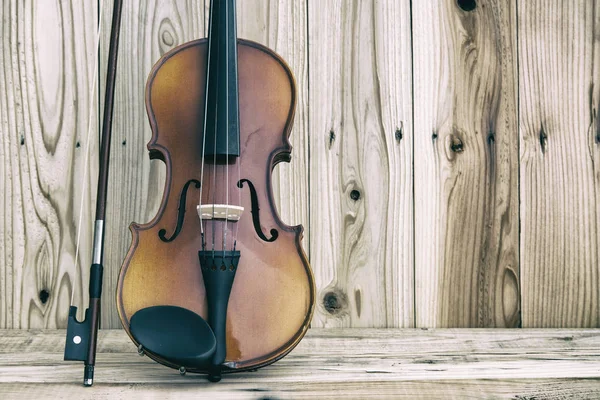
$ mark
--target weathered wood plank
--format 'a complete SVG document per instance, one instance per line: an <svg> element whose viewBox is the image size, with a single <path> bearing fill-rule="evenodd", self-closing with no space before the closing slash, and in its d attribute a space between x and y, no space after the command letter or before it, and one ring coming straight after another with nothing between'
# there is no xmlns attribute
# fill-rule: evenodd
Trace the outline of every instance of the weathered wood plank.
<svg viewBox="0 0 600 400"><path fill-rule="evenodd" d="M0 197L0 328L65 327L73 289L75 304L88 303L84 284L88 279L90 256L87 251L91 246L92 201L95 197L97 166L92 157L91 172L85 168L85 154L88 143L88 121L93 121L89 145L91 154L97 153L95 95L91 92L96 50L95 43L96 11L93 7L84 9L80 2L27 2L3 1L0 10L2 21L0 40ZM83 203L81 250L76 261L77 227Z"/></svg>
<svg viewBox="0 0 600 400"><path fill-rule="evenodd" d="M144 223L149 221L155 216L162 199L166 172L163 161L150 160L146 146L152 136L145 108L145 85L150 70L162 55L174 47L191 40L204 37L204 6L197 1L192 0L169 2L158 1L124 2L119 50L119 60L116 87L108 195L105 250L104 295L102 299L102 327L116 328L121 326L116 307L115 296L117 279L121 266L131 242L131 234L128 228L131 222ZM107 7L102 14L104 27L104 44L109 42L112 7ZM101 63L105 68L108 49L106 45L105 53Z"/></svg>
<svg viewBox="0 0 600 400"><path fill-rule="evenodd" d="M3 398L30 397L44 389L57 398L87 397L110 398L152 396L156 397L213 395L219 398L302 398L312 396L320 398L373 398L551 398L596 398L600 390L600 332L596 330L487 330L333 329L312 329L292 353L272 366L257 371L226 376L220 384L210 384L203 377L191 374L182 378L178 373L139 356L123 331L100 331L95 387L88 389L80 387L82 364L62 361L62 346L65 331L0 331L0 394Z"/></svg>
<svg viewBox="0 0 600 400"><path fill-rule="evenodd" d="M356 382L333 384L329 382L317 382L297 383L293 382L224 384L208 385L168 383L142 385L130 384L97 384L92 388L84 388L77 384L32 383L0 384L0 393L5 399L44 398L51 394L54 399L131 399L196 399L200 397L214 399L316 399L421 399L425 400L444 399L533 399L556 400L570 399L591 400L600 398L600 382L596 379L547 379L523 380L513 379L491 380L435 380L379 382L371 378L367 383Z"/></svg>
<svg viewBox="0 0 600 400"><path fill-rule="evenodd" d="M120 326L115 304L114 293L120 266L130 245L131 237L128 226L131 221L142 223L154 218L160 204L164 187L165 168L162 161L149 161L146 145L151 136L144 104L144 92L146 79L151 68L165 52L182 43L205 36L205 22L208 12L208 1L204 7L196 1L184 1L169 3L158 2L124 3L120 52L123 56L119 59L111 166L106 242L105 292L110 295L103 297L103 326L115 328ZM308 219L308 180L305 124L306 116L306 85L305 12L301 2L288 1L283 2L256 0L238 2L238 36L251 39L272 47L287 59L298 76L299 103L296 120L296 132L291 139L295 148L293 169L285 168L273 181L277 183L275 198L281 206L282 216L286 223L306 223ZM103 20L106 27L106 43L108 39L111 10L106 10ZM137 57L127 57L134 53Z"/></svg>
<svg viewBox="0 0 600 400"><path fill-rule="evenodd" d="M437 0L413 6L415 147L415 205L416 325L428 327L515 327L520 323L519 290L518 155L516 77L516 17L514 1L489 1L467 2L477 6L471 11L464 11L456 1Z"/></svg>
<svg viewBox="0 0 600 400"><path fill-rule="evenodd" d="M305 228L303 244L305 251L309 254L310 235L308 211L309 201L309 166L308 97L308 72L306 0L237 0L238 20L238 37L258 42L274 50L287 62L295 77L297 89L297 102L290 142L293 148L291 163L280 163L274 172L273 179L274 198L280 215L285 223L292 225L302 224Z"/></svg>
<svg viewBox="0 0 600 400"><path fill-rule="evenodd" d="M317 280L317 304L313 326L392 327L408 327L413 325L412 154L412 138L410 1L381 2L373 1L348 2L332 1L309 1L309 98L311 187L310 192L311 261Z"/></svg>
<svg viewBox="0 0 600 400"><path fill-rule="evenodd" d="M598 116L600 105L600 3L582 0L567 3L558 1L532 1L519 3L520 102L521 160L521 244L523 327L595 327L600 325L600 308L599 304L600 278L598 267L600 263L600 127Z"/></svg>

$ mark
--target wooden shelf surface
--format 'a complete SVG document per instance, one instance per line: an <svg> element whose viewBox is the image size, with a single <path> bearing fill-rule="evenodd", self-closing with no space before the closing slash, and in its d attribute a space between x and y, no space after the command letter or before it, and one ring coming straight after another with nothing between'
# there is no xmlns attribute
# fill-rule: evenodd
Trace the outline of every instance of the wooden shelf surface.
<svg viewBox="0 0 600 400"><path fill-rule="evenodd" d="M81 385L83 369L82 362L63 362L65 330L0 330L0 399L54 398L58 399L175 398L274 399L318 398L322 399L359 398L464 399L499 398L522 399L600 399L600 329L312 329L296 349L281 361L257 371L228 375L219 383L210 383L203 376L192 374L182 376L175 370L164 367L138 354L123 330L100 330L94 387L85 388Z"/></svg>

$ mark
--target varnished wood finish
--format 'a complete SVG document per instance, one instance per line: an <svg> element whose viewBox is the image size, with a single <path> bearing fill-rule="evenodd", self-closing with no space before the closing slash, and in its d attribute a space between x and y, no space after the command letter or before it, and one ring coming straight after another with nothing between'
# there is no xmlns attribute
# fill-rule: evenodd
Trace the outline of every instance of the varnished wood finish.
<svg viewBox="0 0 600 400"><path fill-rule="evenodd" d="M95 386L85 389L79 384L80 366L76 363L65 363L62 359L63 331L0 331L0 399L55 398L76 399L145 399L152 398L183 399L304 399L449 399L596 399L600 397L600 330L590 330L422 329L311 329L297 348L273 367L232 375L215 385L193 374L179 376L178 372L163 367L145 357L139 357L123 330L100 331Z"/></svg>
<svg viewBox="0 0 600 400"><path fill-rule="evenodd" d="M314 300L314 280L305 255L300 245L302 227L285 225L279 218L275 209L270 184L272 170L275 162L288 159L291 149L288 139L295 106L295 84L290 71L283 61L268 49L255 43L243 41L239 43L240 143L240 157L231 165L212 165L205 159L202 195L202 203L231 203L240 199L245 211L235 227L231 222L232 232L237 234L237 248L241 256L229 303L227 325L227 362L234 362L233 367L241 369L255 368L274 361L289 352L304 335L311 318ZM189 188L184 224L180 235L172 242L162 242L157 232L165 228L170 236L175 228L181 190L190 179L201 180L202 160L202 127L204 104L206 41L199 40L183 45L164 56L150 74L147 87L147 106L154 135L148 146L152 156L166 161L167 178L162 205L156 217L146 225L132 224L133 242L120 273L117 289L118 311L127 332L130 318L137 310L154 305L176 305L192 310L206 318L205 292L198 257L201 247L200 224L195 208L198 203L198 189ZM240 190L236 184L242 178L252 182L257 191L262 229L268 237L271 229L277 229L279 236L273 243L261 240L254 229L248 185ZM213 225L209 222L205 226L205 236L210 245ZM233 245L231 232L228 237L228 249ZM227 181L229 186L229 201L225 198ZM215 248L222 249L218 238ZM216 230L217 238L221 237L221 230Z"/></svg>

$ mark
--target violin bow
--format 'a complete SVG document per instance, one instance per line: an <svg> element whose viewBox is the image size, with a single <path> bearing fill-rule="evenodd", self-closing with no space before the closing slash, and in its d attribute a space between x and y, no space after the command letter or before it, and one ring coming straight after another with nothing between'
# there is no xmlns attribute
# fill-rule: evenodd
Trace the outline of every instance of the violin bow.
<svg viewBox="0 0 600 400"><path fill-rule="evenodd" d="M90 268L89 291L89 306L86 310L84 320L80 323L76 318L78 307L71 305L69 311L64 360L84 361L84 386L92 386L93 381L99 323L103 270L104 227L106 204L113 109L120 25L121 20L122 0L114 0L111 29L103 119L96 210L92 256L92 264Z"/></svg>

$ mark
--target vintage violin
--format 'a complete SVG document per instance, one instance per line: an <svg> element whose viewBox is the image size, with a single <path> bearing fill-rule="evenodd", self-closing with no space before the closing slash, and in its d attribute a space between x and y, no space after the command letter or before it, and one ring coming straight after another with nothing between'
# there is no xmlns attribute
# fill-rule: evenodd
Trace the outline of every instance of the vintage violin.
<svg viewBox="0 0 600 400"><path fill-rule="evenodd" d="M272 193L272 170L278 162L290 160L291 145L288 140L296 103L295 79L285 61L271 50L259 44L236 38L236 0L211 0L208 38L184 43L165 54L151 70L146 87L146 106L153 135L147 147L151 158L162 160L166 165L165 189L158 213L148 224L131 224L132 243L119 274L117 290L117 307L124 329L142 353L167 366L190 372L206 373L211 381L219 381L222 373L256 369L282 358L296 346L309 327L314 307L315 287L313 274L301 245L302 226L287 226L279 219Z"/></svg>

